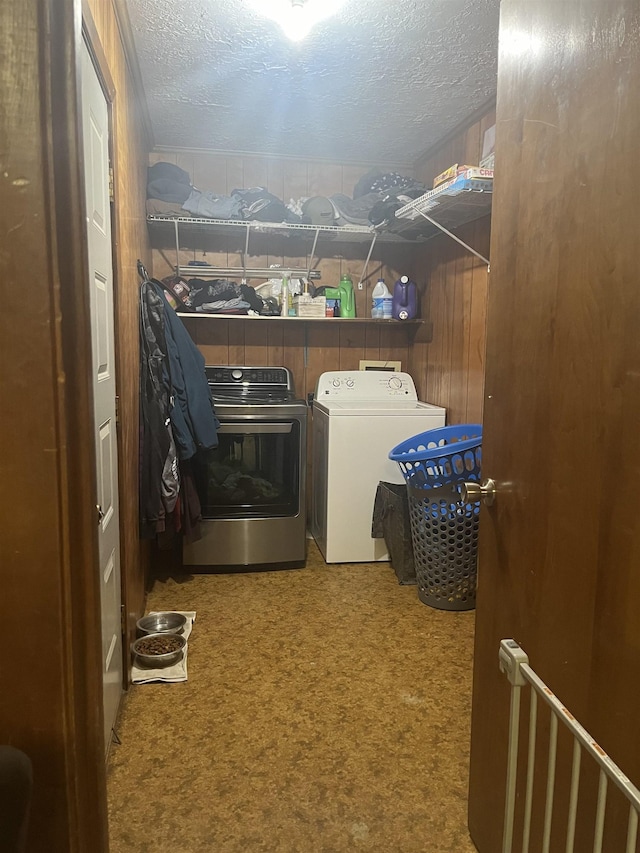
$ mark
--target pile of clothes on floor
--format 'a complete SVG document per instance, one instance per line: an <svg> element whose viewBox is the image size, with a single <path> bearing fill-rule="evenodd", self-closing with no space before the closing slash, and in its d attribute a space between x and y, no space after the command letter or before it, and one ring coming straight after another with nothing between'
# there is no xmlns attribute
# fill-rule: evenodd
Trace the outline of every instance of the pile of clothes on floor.
<svg viewBox="0 0 640 853"><path fill-rule="evenodd" d="M147 214L158 216L189 216L205 218L290 224L295 223L330 226L364 226L389 231L396 230L395 212L410 201L424 194L427 190L426 186L413 178L394 172L371 170L356 183L352 197L342 193L293 199L287 204L263 187L253 187L245 189L234 189L229 196L207 190L203 191L192 186L189 174L175 164L159 162L148 168L147 201Z"/></svg>

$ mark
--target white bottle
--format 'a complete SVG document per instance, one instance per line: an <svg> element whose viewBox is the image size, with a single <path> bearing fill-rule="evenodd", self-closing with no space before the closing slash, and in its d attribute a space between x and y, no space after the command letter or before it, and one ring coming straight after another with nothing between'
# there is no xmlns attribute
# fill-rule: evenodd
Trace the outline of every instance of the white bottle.
<svg viewBox="0 0 640 853"><path fill-rule="evenodd" d="M380 278L374 287L372 293L372 301L371 318L382 318L384 315L385 299L389 299L391 295L382 278Z"/></svg>
<svg viewBox="0 0 640 853"><path fill-rule="evenodd" d="M284 275L282 277L281 302L281 316L286 317L289 315L289 283L288 276Z"/></svg>

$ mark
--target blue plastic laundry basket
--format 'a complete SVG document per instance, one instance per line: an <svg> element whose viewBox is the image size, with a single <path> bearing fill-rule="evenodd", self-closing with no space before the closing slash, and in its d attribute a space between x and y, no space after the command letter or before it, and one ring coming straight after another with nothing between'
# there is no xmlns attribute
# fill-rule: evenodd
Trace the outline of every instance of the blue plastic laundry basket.
<svg viewBox="0 0 640 853"><path fill-rule="evenodd" d="M430 430L408 439L395 447L388 456L399 464L407 483L413 549L419 599L428 605L445 610L467 610L475 608L479 504L462 502L458 485L466 480L480 481L482 426L478 424L465 424Z"/></svg>
<svg viewBox="0 0 640 853"><path fill-rule="evenodd" d="M407 483L415 487L436 487L450 483L480 479L482 428L481 424L465 424L444 427L423 432L406 440L391 450L388 457L399 464Z"/></svg>

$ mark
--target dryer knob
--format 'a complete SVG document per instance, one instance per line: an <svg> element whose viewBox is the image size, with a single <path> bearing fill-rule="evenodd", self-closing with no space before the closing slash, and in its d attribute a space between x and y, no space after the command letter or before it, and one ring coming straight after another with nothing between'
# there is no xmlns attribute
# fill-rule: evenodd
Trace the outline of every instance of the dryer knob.
<svg viewBox="0 0 640 853"><path fill-rule="evenodd" d="M350 378L346 380L346 383L347 387L351 388L354 387L354 380Z"/></svg>
<svg viewBox="0 0 640 853"><path fill-rule="evenodd" d="M238 380L242 379L243 374L242 370L238 369L235 369L231 371L231 376L234 380Z"/></svg>
<svg viewBox="0 0 640 853"><path fill-rule="evenodd" d="M340 380L336 378L337 379L333 379L332 382L333 387L337 388L340 387L341 382Z"/></svg>
<svg viewBox="0 0 640 853"><path fill-rule="evenodd" d="M393 377L389 379L388 385L390 389L398 390L402 388L402 380L398 377Z"/></svg>

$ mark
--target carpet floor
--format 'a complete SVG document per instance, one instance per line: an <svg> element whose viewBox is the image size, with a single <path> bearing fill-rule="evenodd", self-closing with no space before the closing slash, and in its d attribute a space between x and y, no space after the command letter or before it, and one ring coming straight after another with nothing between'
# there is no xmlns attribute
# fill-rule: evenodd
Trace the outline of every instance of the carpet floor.
<svg viewBox="0 0 640 853"><path fill-rule="evenodd" d="M108 781L111 853L344 853L356 851L383 853L468 853L475 851L466 827L466 812L474 613L450 613L429 608L418 600L415 586L400 586L388 563L327 565L311 541L307 566L300 570L193 576L156 582L148 597L148 610L196 610L197 616L189 643L187 683L134 685L126 698L117 731L121 744L111 746Z"/></svg>

